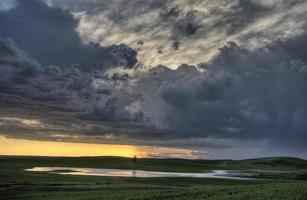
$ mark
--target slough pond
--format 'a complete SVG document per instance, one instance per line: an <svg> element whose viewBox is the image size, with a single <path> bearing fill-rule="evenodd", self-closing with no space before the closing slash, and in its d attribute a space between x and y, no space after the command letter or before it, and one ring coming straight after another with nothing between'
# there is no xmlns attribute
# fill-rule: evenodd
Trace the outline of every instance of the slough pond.
<svg viewBox="0 0 307 200"><path fill-rule="evenodd" d="M191 173L169 172L149 171L137 170L115 169L91 168L87 168L65 167L35 167L30 169L26 169L26 171L35 172L45 172L57 174L68 175L75 175L98 176L121 177L135 177L142 178L165 177L179 177L202 178L219 178L223 179L242 180L259 180L256 178L251 177L251 175L244 173L242 173L238 170L213 170L209 172L199 173Z"/></svg>

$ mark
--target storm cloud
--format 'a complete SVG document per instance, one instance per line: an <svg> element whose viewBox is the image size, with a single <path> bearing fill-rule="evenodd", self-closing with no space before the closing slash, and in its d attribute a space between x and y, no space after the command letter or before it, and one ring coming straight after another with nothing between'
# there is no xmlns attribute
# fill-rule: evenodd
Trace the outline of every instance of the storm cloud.
<svg viewBox="0 0 307 200"><path fill-rule="evenodd" d="M17 1L15 6L0 10L0 25L7 28L0 30L0 128L1 134L7 137L47 140L146 145L189 148L215 158L259 156L288 155L301 156L306 155L307 133L307 59L306 55L307 39L306 2L299 0L289 2L284 0L274 1L251 0L221 1L137 1L116 0L100 1L92 0L86 1L56 0L46 1L31 0L27 1Z"/></svg>
<svg viewBox="0 0 307 200"><path fill-rule="evenodd" d="M306 15L307 5L305 1L301 0L297 0L289 2L284 0L273 1L255 0L217 0L213 1L205 0L195 0L191 1L181 0L164 1L156 0L142 1L116 0L100 1L94 0L88 1L62 0L52 0L48 3L56 7L69 8L80 21L78 28L81 38L85 41L96 41L101 44L111 44L124 42L138 51L138 58L139 62L143 67L148 68L154 67L161 64L173 69L184 63L192 64L196 65L202 62L209 61L213 55L217 54L219 48L229 41L234 41L249 48L257 48L279 40L285 40L303 33L305 23L303 19ZM137 42L142 40L142 46Z"/></svg>
<svg viewBox="0 0 307 200"><path fill-rule="evenodd" d="M0 35L1 38L12 38L18 45L18 46L26 51L32 56L36 58L39 62L45 65L50 65L65 66L76 65L83 70L87 70L109 68L117 66L121 66L131 68L137 62L136 57L136 51L135 51L124 44L116 45L112 45L108 47L103 47L96 43L91 42L87 44L83 43L75 29L76 29L79 23L70 12L56 8L52 8L37 0L30 0L28 1L17 1L17 6L9 10L0 12L0 27L6 27L1 30Z"/></svg>

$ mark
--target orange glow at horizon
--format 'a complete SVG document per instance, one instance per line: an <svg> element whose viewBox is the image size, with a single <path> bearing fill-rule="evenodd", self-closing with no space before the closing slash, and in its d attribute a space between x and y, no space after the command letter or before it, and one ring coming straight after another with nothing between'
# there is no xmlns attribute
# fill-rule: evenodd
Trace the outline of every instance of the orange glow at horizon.
<svg viewBox="0 0 307 200"><path fill-rule="evenodd" d="M172 157L179 157L186 158L192 156L192 151L190 150L174 148L156 147L127 145L105 144L79 143L60 142L52 141L40 141L20 139L11 139L0 135L0 155L9 155L32 156L66 156L70 157L87 156L111 156L132 157L135 155L138 157L147 157L158 156L169 155Z"/></svg>
<svg viewBox="0 0 307 200"><path fill-rule="evenodd" d="M131 145L123 145L101 144L77 143L62 142L44 141L36 141L20 139L10 139L0 136L0 155L17 155L40 156L69 156L73 157L82 156L112 156L133 157L134 155L138 156L137 151L135 147Z"/></svg>

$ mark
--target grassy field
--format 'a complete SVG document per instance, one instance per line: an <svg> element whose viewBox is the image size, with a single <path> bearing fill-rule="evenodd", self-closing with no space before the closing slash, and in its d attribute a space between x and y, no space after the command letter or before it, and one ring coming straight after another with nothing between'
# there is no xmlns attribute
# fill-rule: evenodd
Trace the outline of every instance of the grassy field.
<svg viewBox="0 0 307 200"><path fill-rule="evenodd" d="M225 160L216 161L200 160L158 159L139 159L134 164L130 158L106 157L60 158L40 157L18 157L2 156L0 159L0 199L41 200L94 200L98 199L113 200L119 199L122 200L171 200L226 199L242 200L253 199L270 200L274 199L297 200L307 200L307 184L306 177L307 161L295 158L270 158L243 160L239 161ZM288 175L282 178L295 179L297 180L274 180L248 181L190 178L137 178L82 176L61 175L38 172L27 172L23 169L38 167L79 167L102 168L131 169L137 169L157 171L192 172L205 172L210 170L227 169L253 170L277 172L281 172Z"/></svg>

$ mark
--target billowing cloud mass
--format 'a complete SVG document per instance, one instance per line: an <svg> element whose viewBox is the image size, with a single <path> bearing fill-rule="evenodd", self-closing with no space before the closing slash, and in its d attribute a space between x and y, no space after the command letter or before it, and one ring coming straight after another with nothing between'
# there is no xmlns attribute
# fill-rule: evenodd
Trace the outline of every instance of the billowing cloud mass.
<svg viewBox="0 0 307 200"><path fill-rule="evenodd" d="M53 0L49 1L35 0L24 1L20 0L13 7L0 11L0 25L7 28L0 30L0 132L7 137L46 140L147 145L186 148L193 149L196 155L216 158L286 155L304 157L307 152L307 58L306 54L307 42L307 4L304 0L286 1L243 0L215 1L186 1L182 0L166 1L110 0L106 1L86 0Z"/></svg>
<svg viewBox="0 0 307 200"><path fill-rule="evenodd" d="M56 8L50 8L45 4L36 0L31 0L27 1L18 1L17 6L7 11L0 13L0 25L5 28L1 30L0 37L4 38L8 37L13 39L19 46L43 64L48 65L68 66L72 65L76 65L83 70L99 69L108 68L116 66L133 67L136 62L136 51L135 51L124 44L116 45L111 45L108 47L102 47L98 44L93 42L86 44L82 42L78 34L75 30L78 25L78 20L74 19L73 15L67 11Z"/></svg>
<svg viewBox="0 0 307 200"><path fill-rule="evenodd" d="M307 10L307 5L305 1L301 0L286 1L282 0L273 1L261 0L194 0L190 1L182 0L150 0L146 1L138 0L109 0L105 1L95 0L86 1L82 0L52 0L48 2L55 6L60 6L64 8L69 8L80 21L78 28L80 34L84 41L96 41L102 44L107 45L123 42L138 50L138 57L141 64L146 68L150 68L160 64L167 66L174 69L183 63L196 64L207 61L215 54L218 53L218 49L229 41L235 41L239 44L253 48L257 48L279 40L285 40L303 33L305 24L303 18Z"/></svg>

